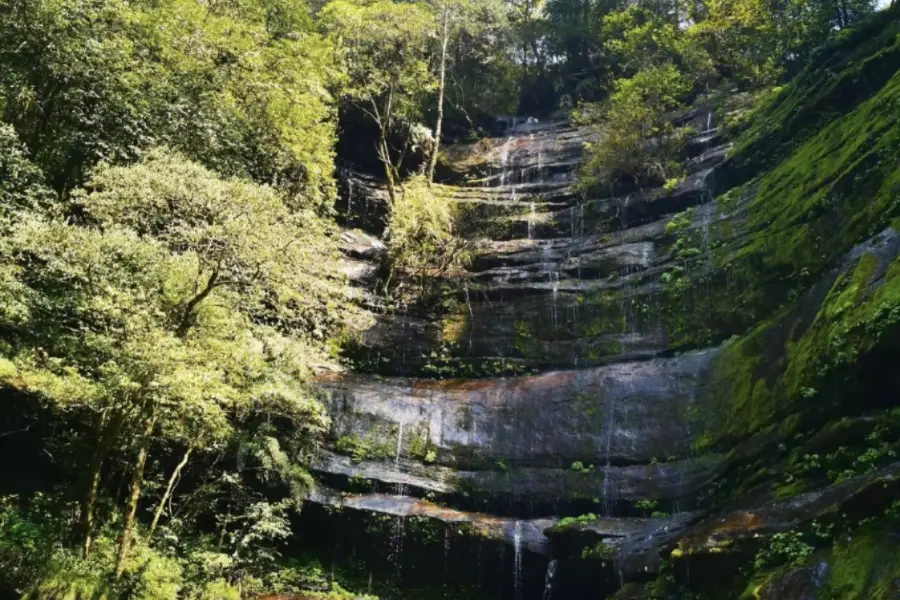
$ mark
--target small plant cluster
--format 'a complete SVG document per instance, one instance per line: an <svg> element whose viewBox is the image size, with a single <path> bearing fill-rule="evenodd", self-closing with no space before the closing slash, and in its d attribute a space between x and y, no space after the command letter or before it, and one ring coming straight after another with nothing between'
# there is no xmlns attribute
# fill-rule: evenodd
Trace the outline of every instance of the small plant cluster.
<svg viewBox="0 0 900 600"><path fill-rule="evenodd" d="M574 461L570 467L570 470L577 473L586 474L593 472L594 468L594 465L589 465L585 466L581 461Z"/></svg>
<svg viewBox="0 0 900 600"><path fill-rule="evenodd" d="M773 534L768 541L757 553L754 560L754 567L758 570L787 564L794 565L802 563L813 551L813 546L805 542L801 533L794 531Z"/></svg>
<svg viewBox="0 0 900 600"><path fill-rule="evenodd" d="M592 513L589 513L575 517L565 517L558 522L556 527L559 529L563 529L576 526L586 525L590 524L598 519L597 515Z"/></svg>
<svg viewBox="0 0 900 600"><path fill-rule="evenodd" d="M393 456L393 448L387 444L377 444L353 435L343 435L335 441L335 449L342 454L349 455L352 461L357 463L369 459L384 459Z"/></svg>
<svg viewBox="0 0 900 600"><path fill-rule="evenodd" d="M843 445L828 453L805 453L795 460L784 477L784 482L789 485L804 479L824 474L831 482L837 484L859 475L873 472L896 459L898 450L898 441L890 428L883 424L878 424L866 437L862 449Z"/></svg>
<svg viewBox="0 0 900 600"><path fill-rule="evenodd" d="M452 343L444 343L437 349L422 355L424 363L421 369L421 376L437 379L500 377L522 375L529 372L529 367L520 361L491 357L468 358L463 356L459 345Z"/></svg>
<svg viewBox="0 0 900 600"><path fill-rule="evenodd" d="M588 546L582 549L580 556L581 558L586 560L593 559L598 559L602 561L602 566L606 566L607 561L611 561L615 559L616 555L616 551L615 547L601 540L592 546Z"/></svg>
<svg viewBox="0 0 900 600"><path fill-rule="evenodd" d="M648 515L652 518L664 518L670 515L666 512L658 510L659 502L656 500L646 499L642 499L635 502L635 509L642 512L646 516Z"/></svg>

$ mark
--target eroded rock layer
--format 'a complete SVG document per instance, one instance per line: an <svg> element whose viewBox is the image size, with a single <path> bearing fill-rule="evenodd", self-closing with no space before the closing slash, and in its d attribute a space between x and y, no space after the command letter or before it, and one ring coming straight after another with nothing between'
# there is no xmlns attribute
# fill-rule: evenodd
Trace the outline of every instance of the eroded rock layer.
<svg viewBox="0 0 900 600"><path fill-rule="evenodd" d="M900 386L894 358L900 349L900 210L896 161L877 160L900 148L896 101L900 93L894 23L871 24L868 43L847 46L829 59L834 79L822 87L811 73L801 76L768 107L770 118L742 133L721 131L715 110L702 105L674 121L693 130L684 152L685 177L673 185L611 197L588 197L577 186L583 143L603 141L563 122L517 124L500 137L447 149L438 192L459 206L461 229L474 248L469 270L440 312L384 312L368 289L382 245L359 230L346 233L347 269L374 316L374 326L361 333L353 356L354 372L323 375L319 382L331 419L329 447L312 467L321 485L310 499L326 505L398 518L423 517L444 525L469 524L468 534L508 546L513 597L522 598L522 556L542 570L523 597L589 597L592 589L617 598L657 598L665 586L683 585L693 565L724 578L693 582L713 590L745 586L758 598L803 597L836 584L830 567L846 557L835 536L841 519L855 519L871 547L898 504L876 489L895 493L900 419L891 409ZM350 201L374 206L384 201L375 181L356 180ZM851 86L860 68L870 77L864 91ZM793 571L778 552L792 552Z"/></svg>

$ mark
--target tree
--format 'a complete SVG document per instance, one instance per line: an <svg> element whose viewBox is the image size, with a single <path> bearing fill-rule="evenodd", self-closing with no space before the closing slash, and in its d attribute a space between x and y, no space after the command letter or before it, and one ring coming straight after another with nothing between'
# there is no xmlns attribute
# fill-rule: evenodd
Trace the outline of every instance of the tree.
<svg viewBox="0 0 900 600"><path fill-rule="evenodd" d="M294 382L302 378L303 359L314 356L301 337L287 343L279 330L285 322L291 335L299 335L298 323L308 325L305 339L313 340L335 330L323 313L340 305L339 289L311 271L322 266L327 240L310 213L292 212L275 190L236 180L220 180L210 170L157 150L132 167L100 166L89 179L89 190L74 195L73 204L83 223L35 211L14 225L0 252L4 276L0 281L0 296L10 301L1 326L10 333L2 377L7 384L43 397L54 409L87 415L95 445L81 504L83 551L90 554L96 501L105 459L120 442L131 456L131 476L116 560L116 576L121 576L134 534L135 516L154 433L180 438L190 430L195 442L209 444L228 435L232 420L252 407L277 405L279 413L322 421L305 391ZM272 325L256 324L264 316ZM321 423L306 431L321 432Z"/></svg>
<svg viewBox="0 0 900 600"><path fill-rule="evenodd" d="M425 302L435 300L440 290L442 281L461 275L468 260L468 244L454 235L454 224L457 216L455 205L423 176L416 176L407 181L398 197L390 218L387 231L387 264L389 272L385 287L402 291L405 286L411 287L410 297Z"/></svg>
<svg viewBox="0 0 900 600"><path fill-rule="evenodd" d="M347 77L343 90L344 96L372 120L379 132L375 150L383 167L391 203L397 202L397 189L401 180L400 167L412 146L426 142L417 132L416 124L421 115L421 106L425 95L433 89L433 76L429 67L429 42L434 30L434 16L425 3L400 3L388 0L366 3L353 0L332 0L322 11L323 26L339 46ZM400 148L393 147L391 138L396 135L401 139Z"/></svg>
<svg viewBox="0 0 900 600"><path fill-rule="evenodd" d="M164 0L152 4L103 0L87 3L70 0L39 0L11 3L0 14L0 116L12 124L55 190L66 193L80 185L92 167L101 162L131 162L150 147L165 144L223 175L248 178L285 189L297 202L324 208L333 200L334 101L328 91L339 74L330 45L315 33L307 10L298 4L272 0L207 5L190 0Z"/></svg>
<svg viewBox="0 0 900 600"><path fill-rule="evenodd" d="M587 122L599 127L602 141L586 145L587 159L583 167L582 184L589 188L609 188L624 178L639 186L661 184L678 175L678 152L681 140L669 121L669 113L681 104L681 97L691 88L673 64L639 71L634 77L617 80L611 98L600 107L589 109L582 117Z"/></svg>
<svg viewBox="0 0 900 600"><path fill-rule="evenodd" d="M491 23L496 22L503 11L503 7L490 0L438 0L434 3L433 12L437 19L437 27L439 46L437 66L437 77L438 81L436 105L436 118L432 136L433 140L426 173L428 184L433 181L441 143L448 63L450 59L449 46L451 41L464 35L475 36Z"/></svg>

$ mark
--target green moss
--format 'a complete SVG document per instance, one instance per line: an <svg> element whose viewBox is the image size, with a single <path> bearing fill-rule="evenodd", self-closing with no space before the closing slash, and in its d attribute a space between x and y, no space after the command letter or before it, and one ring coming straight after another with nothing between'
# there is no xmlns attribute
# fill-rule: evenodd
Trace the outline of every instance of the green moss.
<svg viewBox="0 0 900 600"><path fill-rule="evenodd" d="M758 327L737 343L728 346L714 364L710 379L718 425L712 428L718 438L743 438L788 415L827 408L824 394L836 401L840 400L831 381L834 374L852 368L859 358L877 346L900 320L900 271L895 260L886 270L879 269L874 255L865 253L857 263L837 278L811 320L790 307L784 309L772 319ZM872 285L877 278L878 286Z"/></svg>
<svg viewBox="0 0 900 600"><path fill-rule="evenodd" d="M430 433L428 425L425 424L410 431L406 440L406 451L409 456L424 461L429 454L434 455L434 451L431 447L430 442Z"/></svg>
<svg viewBox="0 0 900 600"><path fill-rule="evenodd" d="M887 600L895 597L896 589L893 582L900 576L900 545L895 537L891 536L883 524L874 524L855 532L850 536L840 538L832 550L828 562L830 567L826 587L828 597L839 598L875 600Z"/></svg>

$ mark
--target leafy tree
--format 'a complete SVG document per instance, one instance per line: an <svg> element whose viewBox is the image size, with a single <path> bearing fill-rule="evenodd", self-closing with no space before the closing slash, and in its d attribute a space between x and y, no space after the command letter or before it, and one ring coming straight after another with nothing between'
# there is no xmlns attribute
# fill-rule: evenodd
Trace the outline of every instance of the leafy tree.
<svg viewBox="0 0 900 600"><path fill-rule="evenodd" d="M503 13L503 7L490 0L435 0L433 11L437 18L437 29L439 46L437 72L438 83L436 105L436 119L432 137L433 141L426 173L429 184L433 181L441 142L448 63L451 58L449 47L451 40L466 36L477 36L481 30L497 20Z"/></svg>
<svg viewBox="0 0 900 600"><path fill-rule="evenodd" d="M45 187L43 174L37 166L32 163L11 126L0 123L0 206L2 210L16 212L26 209L46 208L53 200L53 194ZM0 213L0 217L11 217L12 214Z"/></svg>
<svg viewBox="0 0 900 600"><path fill-rule="evenodd" d="M10 2L0 13L0 108L58 192L70 190L81 184L91 167L100 162L131 162L152 146L166 144L224 175L245 177L284 188L309 203L323 206L333 199L332 164L335 120L333 103L328 91L338 74L330 46L313 32L308 12L297 5L272 0L206 5L189 0L166 0L151 4L105 0L88 3L69 0L38 0L31 2Z"/></svg>
<svg viewBox="0 0 900 600"><path fill-rule="evenodd" d="M389 271L386 289L392 286L402 293L404 286L412 287L407 295L424 300L433 299L439 291L441 279L459 276L468 259L467 243L454 235L455 207L441 192L440 188L432 188L424 176L416 176L407 181L397 198L389 223L387 232L388 248L387 258Z"/></svg>
<svg viewBox="0 0 900 600"><path fill-rule="evenodd" d="M602 20L601 31L606 57L612 64L610 71L615 77L631 77L640 71L673 64L685 75L696 80L710 79L712 68L710 60L704 49L685 36L678 21L673 23L668 14L649 10L641 5L635 5L623 10L611 13Z"/></svg>
<svg viewBox="0 0 900 600"><path fill-rule="evenodd" d="M156 150L132 167L101 166L91 177L88 192L75 194L73 209L83 216L85 225L35 212L14 225L1 250L4 273L0 295L9 302L3 325L11 334L3 376L7 384L40 396L58 410L85 413L95 445L80 506L83 553L88 556L92 547L95 508L104 460L119 443L131 456L131 477L115 564L116 577L122 576L133 537L136 513L153 434L183 437L190 434L195 443L210 444L229 435L232 419L248 412L274 410L319 424L299 431L321 432L321 413L297 381L302 375L302 358L312 356L301 340L287 342L277 328L286 322L294 335L304 323L310 340L325 335L331 326L314 321L333 301L329 294L338 290L305 269L322 262L323 236L310 214L292 212L275 190L236 180L219 180L208 169ZM256 323L257 318L266 316L275 327Z"/></svg>
<svg viewBox="0 0 900 600"><path fill-rule="evenodd" d="M429 66L429 40L434 30L434 17L428 5L423 3L402 3L386 0L366 3L353 0L332 0L322 11L323 27L338 43L348 78L342 90L345 97L369 117L378 129L376 152L383 167L391 202L397 202L397 188L400 184L400 166L412 146L428 142L416 126L421 115L423 97L433 89L433 76ZM399 148L393 147L392 138L396 135L402 141Z"/></svg>
<svg viewBox="0 0 900 600"><path fill-rule="evenodd" d="M625 177L637 185L660 184L678 175L677 152L680 146L679 133L674 130L668 118L669 113L680 104L681 96L690 89L683 76L672 64L640 71L634 77L618 80L609 101L600 107L592 107L582 113L582 121L600 126L602 141L587 146L588 157L583 168L583 186L588 187L609 187Z"/></svg>

